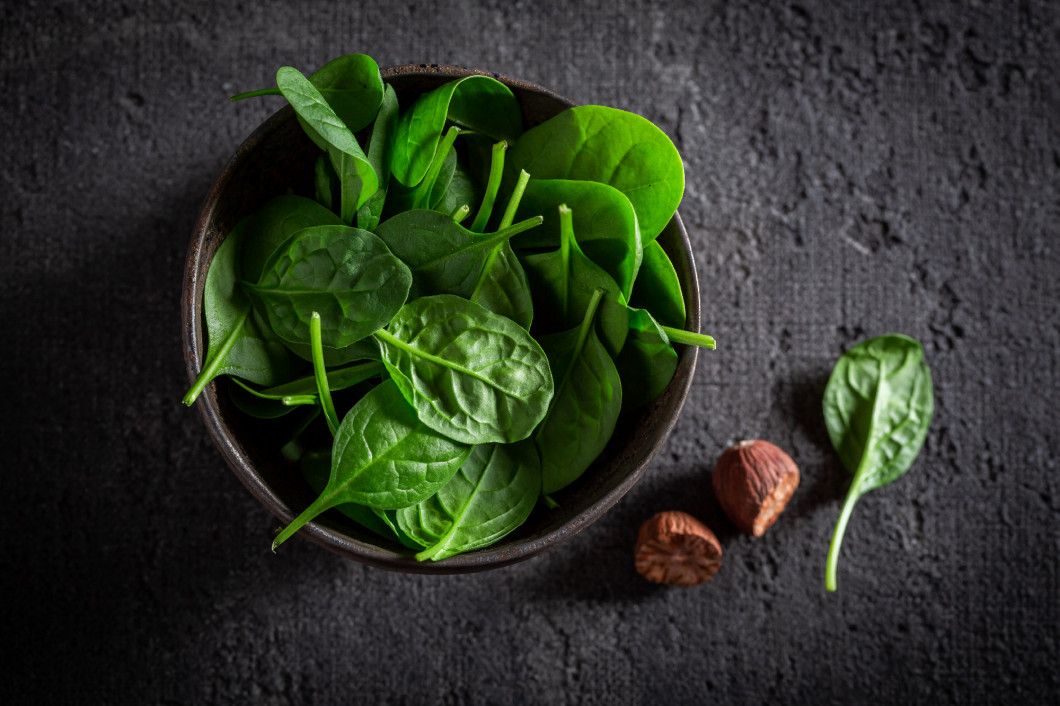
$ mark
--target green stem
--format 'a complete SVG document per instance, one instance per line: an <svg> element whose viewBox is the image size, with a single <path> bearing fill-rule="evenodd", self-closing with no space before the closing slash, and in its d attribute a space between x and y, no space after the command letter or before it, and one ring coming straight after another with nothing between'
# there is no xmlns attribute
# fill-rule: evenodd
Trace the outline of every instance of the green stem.
<svg viewBox="0 0 1060 706"><path fill-rule="evenodd" d="M413 198L413 209L429 208L430 197L441 169L461 129L454 125L449 128L437 149L434 157L424 177L416 188Z"/></svg>
<svg viewBox="0 0 1060 706"><path fill-rule="evenodd" d="M562 269L565 274L560 280L561 286L560 299L564 313L569 311L569 296L570 282L572 278L570 255L574 238L572 215L572 210L562 203L559 207L560 231L560 246L559 251L562 265Z"/></svg>
<svg viewBox="0 0 1060 706"><path fill-rule="evenodd" d="M208 383L214 378L222 365L227 355L239 338L250 311L249 307L237 318L236 322L221 348L213 357L209 359L190 389L181 401L188 406L192 405Z"/></svg>
<svg viewBox="0 0 1060 706"><path fill-rule="evenodd" d="M470 213L470 207L467 203L453 210L451 216L452 220L457 223L461 223Z"/></svg>
<svg viewBox="0 0 1060 706"><path fill-rule="evenodd" d="M716 343L714 338L708 335L695 333L662 325L660 323L660 328L664 331L671 342L674 342L706 348L713 350L716 349Z"/></svg>
<svg viewBox="0 0 1060 706"><path fill-rule="evenodd" d="M852 484L847 496L833 533L828 555L826 571L826 589L831 592L837 591L837 568L840 549L847 524L859 495L855 492L856 488Z"/></svg>
<svg viewBox="0 0 1060 706"><path fill-rule="evenodd" d="M503 171L505 152L507 148L507 141L502 141L494 144L491 156L491 163L486 190L478 211L470 228L474 232L483 232L490 218L500 185Z"/></svg>
<svg viewBox="0 0 1060 706"><path fill-rule="evenodd" d="M522 169L514 189L500 223L499 228L503 229L512 223L531 174Z"/></svg>
<svg viewBox="0 0 1060 706"><path fill-rule="evenodd" d="M230 97L230 102L236 102L246 98L270 95L282 95L281 91L277 88L268 88L266 89L262 89L240 93Z"/></svg>
<svg viewBox="0 0 1060 706"><path fill-rule="evenodd" d="M598 287L594 291L580 326L574 350L574 357L577 357L582 349L592 325L597 308L605 292L603 288Z"/></svg>
<svg viewBox="0 0 1060 706"><path fill-rule="evenodd" d="M322 495L285 527L274 540L272 546L272 551L275 552L278 547L311 520L320 514L334 506L340 504L336 490L328 494L326 490Z"/></svg>
<svg viewBox="0 0 1060 706"><path fill-rule="evenodd" d="M284 406L292 406L313 405L317 403L318 399L317 395L289 395L281 398L281 401Z"/></svg>
<svg viewBox="0 0 1060 706"><path fill-rule="evenodd" d="M328 426L333 436L337 433L339 423L328 384L323 356L323 351L321 331L321 320L319 314L314 311L311 318L310 327L311 351L314 371L320 403Z"/></svg>

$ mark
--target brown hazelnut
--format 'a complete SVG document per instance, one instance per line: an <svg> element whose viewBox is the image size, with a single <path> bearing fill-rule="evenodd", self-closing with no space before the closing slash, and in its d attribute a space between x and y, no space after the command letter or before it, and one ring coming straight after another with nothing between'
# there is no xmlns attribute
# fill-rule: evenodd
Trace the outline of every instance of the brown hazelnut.
<svg viewBox="0 0 1060 706"><path fill-rule="evenodd" d="M713 472L713 486L718 500L724 512L739 530L758 538L777 520L799 483L800 475L797 466L788 454L770 442L759 440L747 440L726 449L719 458Z"/></svg>
<svg viewBox="0 0 1060 706"><path fill-rule="evenodd" d="M714 577L720 568L722 551L720 544L712 531L697 519L683 512L670 511L656 514L642 525L635 547L635 564L637 572L652 582L686 587L708 582Z"/></svg>

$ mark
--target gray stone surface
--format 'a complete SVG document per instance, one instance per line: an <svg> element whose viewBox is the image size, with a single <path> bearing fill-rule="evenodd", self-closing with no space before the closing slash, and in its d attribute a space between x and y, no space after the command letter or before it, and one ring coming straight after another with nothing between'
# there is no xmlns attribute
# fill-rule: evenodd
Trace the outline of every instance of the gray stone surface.
<svg viewBox="0 0 1060 706"><path fill-rule="evenodd" d="M3 641L7 656L0 692L4 703L882 703L1043 703L1060 692L1060 477L1057 466L1060 323L1060 88L1060 11L1047 1L922 3L559 2L346 2L5 2L0 10L0 315L3 325ZM719 338L719 351L703 355L683 417L645 479L601 522L546 556L502 570L471 576L429 577L387 573L342 560L303 540L268 553L274 519L248 496L208 441L198 415L178 404L187 383L180 354L179 292L186 241L206 188L240 140L278 105L269 99L229 105L228 94L268 85L277 66L288 63L310 70L333 56L354 51L371 54L383 65L427 61L481 67L535 81L579 102L608 104L645 114L672 136L687 162L687 192L681 211L693 237L703 289L704 329ZM862 500L847 533L837 595L823 591L824 556L848 478L828 444L819 409L824 382L839 352L861 339L895 329L923 340L936 383L937 415L923 453L908 476ZM709 471L723 446L741 437L766 437L790 451L803 470L803 485L779 523L760 540L739 536L721 516L709 487ZM685 591L654 587L633 573L630 549L641 521L664 508L688 510L716 528L725 546L724 567L711 585Z"/></svg>

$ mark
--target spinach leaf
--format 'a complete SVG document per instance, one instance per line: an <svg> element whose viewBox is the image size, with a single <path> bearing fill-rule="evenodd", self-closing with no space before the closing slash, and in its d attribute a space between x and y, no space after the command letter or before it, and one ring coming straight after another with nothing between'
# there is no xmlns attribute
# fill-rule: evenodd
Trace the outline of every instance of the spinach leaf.
<svg viewBox="0 0 1060 706"><path fill-rule="evenodd" d="M598 288L592 295L580 326L569 331L542 338L541 343L547 352L550 367L556 377L556 391L547 415L534 435L534 442L541 456L542 472L542 492L547 495L556 492L578 479L603 450L612 435L622 407L622 384L614 363L597 336L593 322L605 292Z"/></svg>
<svg viewBox="0 0 1060 706"><path fill-rule="evenodd" d="M469 299L492 312L511 319L525 329L529 330L533 319L533 304L530 286L525 272L509 243L506 241L499 244L487 255Z"/></svg>
<svg viewBox="0 0 1060 706"><path fill-rule="evenodd" d="M415 541L428 548L415 555L418 560L439 560L491 544L508 534L523 523L535 506L540 491L541 475L537 452L530 441L510 445L484 444L476 446L468 459L453 478L431 498L396 512L398 527Z"/></svg>
<svg viewBox="0 0 1060 706"><path fill-rule="evenodd" d="M470 454L471 448L440 435L423 424L392 381L385 381L368 392L343 419L335 436L330 477L319 497L278 535L273 544L274 550L300 528L327 509L350 502L385 510L396 509L417 503L431 496L447 483Z"/></svg>
<svg viewBox="0 0 1060 706"><path fill-rule="evenodd" d="M410 294L411 299L426 295L442 293L456 294L467 299L472 294L487 256L494 247L516 234L538 225L541 217L531 218L489 235L473 233L455 221L448 215L437 211L413 210L399 214L379 225L376 233L395 255L411 269L413 278Z"/></svg>
<svg viewBox="0 0 1060 706"><path fill-rule="evenodd" d="M409 187L419 185L435 157L446 123L451 122L462 128L499 140L514 141L522 131L522 112L514 96L506 86L493 78L485 76L470 76L446 84L420 97L400 118L391 160L391 171L398 181Z"/></svg>
<svg viewBox="0 0 1060 706"><path fill-rule="evenodd" d="M391 180L387 203L383 213L383 219L386 220L405 211L427 209L434 210L451 215L453 209L448 207L449 201L447 196L459 169L459 160L455 150L450 150L441 162L437 176L431 180L431 174L425 177L421 185L431 184L430 193L425 205L418 206L416 201L424 196L419 188L406 188L395 180Z"/></svg>
<svg viewBox="0 0 1060 706"><path fill-rule="evenodd" d="M373 231L379 223L385 202L390 175L390 154L399 113L396 93L392 87L387 84L372 130L367 158L378 178L379 189L360 208L357 213L357 227L367 230Z"/></svg>
<svg viewBox="0 0 1060 706"><path fill-rule="evenodd" d="M826 386L823 403L825 421L832 443L853 479L834 531L827 562L826 586L829 591L835 591L839 550L853 507L862 495L893 481L907 472L918 454L925 440L934 409L931 373L924 360L922 347L917 341L902 335L890 334L868 340L853 347L840 357Z"/></svg>
<svg viewBox="0 0 1060 706"><path fill-rule="evenodd" d="M513 184L520 169L524 169L538 179L566 179L600 182L614 187L626 195L636 213L643 242L654 240L670 219L680 203L684 188L684 173L681 158L670 139L650 121L638 115L602 106L580 106L571 108L527 131L516 141L507 158L505 184Z"/></svg>
<svg viewBox="0 0 1060 706"><path fill-rule="evenodd" d="M369 530L388 540L397 541L410 549L418 550L424 548L397 531L386 513L395 511L385 511L375 510L369 506L353 503L343 503L335 507L335 509ZM308 452L301 459L299 465L303 477L313 491L319 495L325 489L330 475L331 461L331 449L322 449Z"/></svg>
<svg viewBox="0 0 1060 706"><path fill-rule="evenodd" d="M210 263L204 286L203 310L206 323L208 348L204 364L197 378L182 400L184 404L191 406L209 382L219 375L226 374L235 376L263 385L275 384L288 375L294 366L293 358L280 342L258 328L251 317L251 302L237 285L241 277L240 252L249 221L245 219L237 224L218 247Z"/></svg>
<svg viewBox="0 0 1060 706"><path fill-rule="evenodd" d="M257 285L244 283L244 287L261 303L273 331L284 340L296 343L309 343L309 322L312 312L319 312L323 321L324 346L340 349L355 343L387 324L406 299L412 276L407 267L389 251L383 241L368 231L342 226L319 226L300 230L277 249Z"/></svg>
<svg viewBox="0 0 1060 706"><path fill-rule="evenodd" d="M656 240L644 245L642 266L635 282L630 303L634 306L648 309L657 320L665 325L678 328L684 328L686 313L680 280L668 256Z"/></svg>
<svg viewBox="0 0 1060 706"><path fill-rule="evenodd" d="M436 295L415 300L405 305L394 318L387 329L376 332L384 363L392 378L425 424L448 437L470 444L497 442L509 443L526 438L543 418L553 394L553 380L545 354L537 342L514 322L465 299L450 295Z"/></svg>
<svg viewBox="0 0 1060 706"><path fill-rule="evenodd" d="M331 60L308 78L310 82L317 89L334 112L351 132L357 132L375 121L384 97L384 87L378 65L371 57L361 54L350 54Z"/></svg>
<svg viewBox="0 0 1060 706"><path fill-rule="evenodd" d="M341 192L341 186L328 158L327 154L322 152L318 155L314 165L314 199L331 212L337 211L335 196ZM342 219L337 219L340 223Z"/></svg>
<svg viewBox="0 0 1060 706"><path fill-rule="evenodd" d="M599 326L601 338L610 353L615 356L622 349L629 327L626 302L618 286L612 278L582 252L574 236L571 210L562 205L559 209L561 228L560 247L557 251L528 255L521 258L534 296L535 328L544 334L563 331L579 325L596 290L603 289L605 294L600 306Z"/></svg>
<svg viewBox="0 0 1060 706"><path fill-rule="evenodd" d="M248 231L242 246L242 278L251 282L258 282L270 258L277 249L295 233L305 228L327 225L342 225L342 221L332 211L313 200L288 193L272 199L251 217Z"/></svg>
<svg viewBox="0 0 1060 706"><path fill-rule="evenodd" d="M533 302L528 279L509 242L505 240L492 248L487 255L479 272L474 288L468 298L495 313L508 317L529 331L533 317ZM503 168L503 161L507 143L498 141L492 151L490 174L486 192L471 230L477 232L483 229L489 220L496 197ZM522 189L516 189L497 229L501 232L511 226L518 202L522 195Z"/></svg>
<svg viewBox="0 0 1060 706"><path fill-rule="evenodd" d="M458 127L452 126L448 130L438 147L437 153L427 172L419 185L415 187L411 195L412 200L411 209L433 208L435 204L439 203L447 190L455 172L457 153L454 147L455 140L461 131Z"/></svg>
<svg viewBox="0 0 1060 706"><path fill-rule="evenodd" d="M631 411L653 400L666 389L675 374L678 364L678 356L671 345L668 336L647 310L630 308L630 330L622 350L615 361L622 383L623 394L622 411Z"/></svg>
<svg viewBox="0 0 1060 706"><path fill-rule="evenodd" d="M510 242L516 250L553 249L559 247L561 240L558 207L564 205L571 209L573 218L572 226L579 246L585 255L613 278L626 298L630 297L642 260L642 243L636 215L626 195L612 187L598 182L553 179L533 179L527 186L518 210L520 218L532 214L543 214L544 220L541 228L519 235Z"/></svg>
<svg viewBox="0 0 1060 706"><path fill-rule="evenodd" d="M277 71L277 85L305 126L307 135L323 150L327 153L342 186L340 216L345 223L350 224L361 205L378 190L378 178L352 132L335 113L317 89L294 67L283 67Z"/></svg>
<svg viewBox="0 0 1060 706"><path fill-rule="evenodd" d="M331 108L352 132L356 132L370 124L374 118L385 93L377 63L371 57L361 54L350 54L333 59L309 77L309 81L321 94ZM245 98L268 95L283 95L279 87L241 93L230 98L234 102Z"/></svg>

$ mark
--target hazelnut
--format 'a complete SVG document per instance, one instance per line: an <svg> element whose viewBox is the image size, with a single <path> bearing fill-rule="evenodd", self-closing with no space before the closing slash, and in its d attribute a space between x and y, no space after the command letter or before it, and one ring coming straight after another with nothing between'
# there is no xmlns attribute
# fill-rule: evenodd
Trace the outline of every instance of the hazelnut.
<svg viewBox="0 0 1060 706"><path fill-rule="evenodd" d="M717 538L711 530L695 518L683 512L670 511L656 514L642 525L635 547L635 566L638 573L653 582L686 587L708 582L714 577L720 568L722 551Z"/></svg>
<svg viewBox="0 0 1060 706"><path fill-rule="evenodd" d="M713 473L713 486L718 500L724 512L739 530L757 537L762 535L778 518L798 485L800 478L799 470L790 456L774 444L759 439L741 442L725 450L718 460Z"/></svg>

